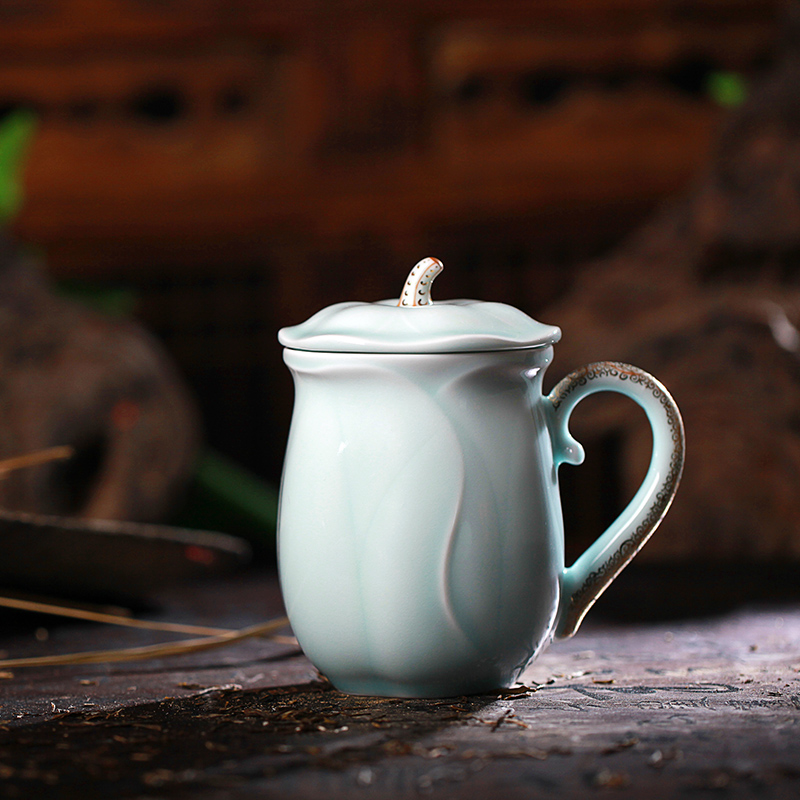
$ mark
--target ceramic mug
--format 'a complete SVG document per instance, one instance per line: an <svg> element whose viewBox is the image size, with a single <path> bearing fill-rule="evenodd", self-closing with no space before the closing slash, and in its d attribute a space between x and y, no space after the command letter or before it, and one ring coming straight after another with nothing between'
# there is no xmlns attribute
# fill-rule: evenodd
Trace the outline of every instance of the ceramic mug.
<svg viewBox="0 0 800 800"><path fill-rule="evenodd" d="M560 330L540 327L516 338L533 345L479 350L474 336L455 350L449 310L444 345L434 343L427 328L421 345L393 329L393 347L420 352L385 352L390 347L348 333L338 350L332 350L330 331L316 340L299 326L281 331L285 360L295 380L296 397L281 487L278 528L279 568L286 609L294 631L307 656L338 689L349 693L407 697L450 696L486 692L511 685L551 638L574 634L587 610L658 526L673 499L683 467L684 443L681 415L666 389L648 373L628 365L601 361L570 374L548 395L542 394L542 381ZM621 515L573 565L566 568L558 470L561 463L581 464L584 451L568 432L569 417L579 400L597 391L615 391L632 398L644 409L653 431L653 457L641 487ZM389 317L417 331L424 317ZM476 332L491 347L496 347L496 330ZM377 310L363 311L372 326Z"/></svg>

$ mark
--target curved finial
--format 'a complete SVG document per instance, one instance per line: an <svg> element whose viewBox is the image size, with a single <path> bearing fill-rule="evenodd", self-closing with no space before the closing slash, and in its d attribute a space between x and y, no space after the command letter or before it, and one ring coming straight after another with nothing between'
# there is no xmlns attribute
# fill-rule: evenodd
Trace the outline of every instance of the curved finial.
<svg viewBox="0 0 800 800"><path fill-rule="evenodd" d="M443 269L443 264L439 259L428 257L418 262L410 272L397 306L410 307L432 305L433 301L430 294L432 282Z"/></svg>

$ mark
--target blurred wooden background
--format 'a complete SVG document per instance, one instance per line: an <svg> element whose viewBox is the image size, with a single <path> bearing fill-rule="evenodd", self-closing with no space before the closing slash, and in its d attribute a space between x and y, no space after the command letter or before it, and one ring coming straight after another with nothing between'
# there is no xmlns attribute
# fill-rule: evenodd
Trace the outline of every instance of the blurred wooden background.
<svg viewBox="0 0 800 800"><path fill-rule="evenodd" d="M686 186L704 162L725 110L708 89L716 75L750 79L770 63L784 4L775 0L391 0L273 0L0 0L0 114L19 106L33 107L41 120L26 174L27 199L14 231L21 240L42 250L51 277L135 290L137 315L164 341L198 398L210 443L260 474L277 481L291 404L291 384L275 337L276 331L337 300L392 297L417 258L435 254L448 266L437 287L440 296L470 296L513 303L534 316L566 292L581 264L606 252L663 200Z"/></svg>

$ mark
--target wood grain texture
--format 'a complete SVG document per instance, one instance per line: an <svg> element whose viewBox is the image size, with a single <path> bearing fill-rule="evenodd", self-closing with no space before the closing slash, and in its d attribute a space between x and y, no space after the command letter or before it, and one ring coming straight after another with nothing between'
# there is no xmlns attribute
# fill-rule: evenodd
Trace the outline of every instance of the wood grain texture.
<svg viewBox="0 0 800 800"><path fill-rule="evenodd" d="M302 798L372 796L407 799L427 794L449 798L484 796L575 798L608 794L621 798L694 796L719 791L727 797L792 798L800 788L800 673L800 613L794 606L768 610L731 612L713 619L621 626L587 625L577 638L552 647L523 676L526 685L505 694L421 701L352 697L333 691L291 647L261 641L245 642L226 652L198 654L171 663L29 671L4 679L0 733L1 797L75 797L111 792L117 797L203 797L236 799L276 795ZM165 614L229 626L254 622L253 600L267 616L279 608L274 580L254 575L244 580L206 585L200 592L161 594ZM36 650L109 640L108 628L84 627L52 629L49 643L35 643L20 634L2 639L3 648ZM651 602L658 603L658 586L651 585Z"/></svg>

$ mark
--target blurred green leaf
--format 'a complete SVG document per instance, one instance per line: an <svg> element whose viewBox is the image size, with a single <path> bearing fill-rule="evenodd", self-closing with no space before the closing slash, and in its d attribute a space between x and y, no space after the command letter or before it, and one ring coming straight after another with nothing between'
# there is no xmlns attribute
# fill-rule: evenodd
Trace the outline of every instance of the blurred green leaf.
<svg viewBox="0 0 800 800"><path fill-rule="evenodd" d="M16 214L21 207L23 198L22 177L24 160L36 126L36 117L32 112L22 109L10 113L0 123L0 224L8 223Z"/></svg>
<svg viewBox="0 0 800 800"><path fill-rule="evenodd" d="M56 290L59 295L76 300L94 309L113 317L132 317L135 311L137 302L137 293L132 289L121 287L98 286L88 282L67 280L56 283Z"/></svg>
<svg viewBox="0 0 800 800"><path fill-rule="evenodd" d="M198 462L192 486L183 510L174 522L185 527L216 530L246 538L260 555L274 555L278 502L277 489L233 461L213 450L205 449Z"/></svg>
<svg viewBox="0 0 800 800"><path fill-rule="evenodd" d="M721 106L728 108L740 106L747 98L747 87L745 79L739 73L724 71L715 71L710 74L707 84L707 91L712 100Z"/></svg>

